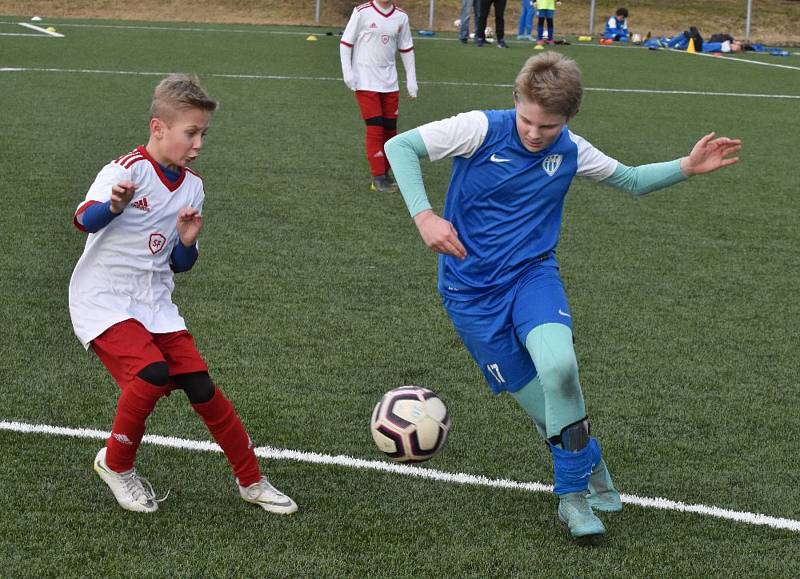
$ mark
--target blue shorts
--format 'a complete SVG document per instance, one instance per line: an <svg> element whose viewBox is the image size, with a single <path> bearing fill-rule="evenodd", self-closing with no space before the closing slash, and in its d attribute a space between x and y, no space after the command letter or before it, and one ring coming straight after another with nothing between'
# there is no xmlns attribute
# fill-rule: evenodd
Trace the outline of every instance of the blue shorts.
<svg viewBox="0 0 800 579"><path fill-rule="evenodd" d="M505 391L516 392L536 377L537 372L530 355L525 346L526 337L534 327L548 323L559 323L572 328L572 320L557 261L554 257L534 265L512 285L501 292L493 292L469 301L460 301L443 298L444 307L461 339L482 371L489 387L495 395Z"/></svg>
<svg viewBox="0 0 800 579"><path fill-rule="evenodd" d="M554 18L554 16L555 10L538 10L536 15L540 18L550 18L550 19Z"/></svg>

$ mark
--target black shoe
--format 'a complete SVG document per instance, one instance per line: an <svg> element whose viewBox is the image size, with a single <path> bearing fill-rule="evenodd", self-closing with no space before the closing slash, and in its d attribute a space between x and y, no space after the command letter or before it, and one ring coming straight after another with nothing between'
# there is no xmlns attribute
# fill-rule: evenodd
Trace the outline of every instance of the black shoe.
<svg viewBox="0 0 800 579"><path fill-rule="evenodd" d="M460 42L463 44L468 44L468 39L466 38L460 38Z"/></svg>
<svg viewBox="0 0 800 579"><path fill-rule="evenodd" d="M475 41L475 46L480 47L484 46L486 44L486 40L482 38L476 38Z"/></svg>
<svg viewBox="0 0 800 579"><path fill-rule="evenodd" d="M498 48L508 48L504 40L498 40L497 45Z"/></svg>

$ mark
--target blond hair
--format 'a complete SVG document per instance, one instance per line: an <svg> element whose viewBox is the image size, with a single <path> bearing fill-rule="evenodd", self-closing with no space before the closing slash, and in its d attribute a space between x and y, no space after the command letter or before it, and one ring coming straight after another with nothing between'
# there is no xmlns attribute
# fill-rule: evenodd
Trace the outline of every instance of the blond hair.
<svg viewBox="0 0 800 579"><path fill-rule="evenodd" d="M168 122L175 118L176 113L192 109L199 109L211 113L217 109L218 103L210 97L204 88L199 84L199 80L195 75L173 74L163 79L156 87L150 109L151 118L159 118Z"/></svg>
<svg viewBox="0 0 800 579"><path fill-rule="evenodd" d="M575 61L556 52L549 51L542 54L534 56L528 59L517 76L514 87L514 97L517 102L521 99L538 104L546 113L562 115L571 119L579 110L582 97L581 73Z"/></svg>

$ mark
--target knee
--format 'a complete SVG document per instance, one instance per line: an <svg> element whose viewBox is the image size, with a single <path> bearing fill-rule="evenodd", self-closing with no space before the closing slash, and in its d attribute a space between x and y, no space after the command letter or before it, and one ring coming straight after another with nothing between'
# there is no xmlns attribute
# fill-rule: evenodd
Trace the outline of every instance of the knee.
<svg viewBox="0 0 800 579"><path fill-rule="evenodd" d="M156 386L166 386L169 380L169 369L167 363L163 361L150 364L138 372L137 375L140 379Z"/></svg>
<svg viewBox="0 0 800 579"><path fill-rule="evenodd" d="M539 361L536 366L538 371L541 376L544 389L549 391L558 390L564 394L568 394L579 387L577 362L573 350L553 354L544 361Z"/></svg>
<svg viewBox="0 0 800 579"><path fill-rule="evenodd" d="M215 387L207 371L194 373L178 375L173 378L174 382L185 392L189 400L193 404L198 404L208 402L213 398L215 391Z"/></svg>

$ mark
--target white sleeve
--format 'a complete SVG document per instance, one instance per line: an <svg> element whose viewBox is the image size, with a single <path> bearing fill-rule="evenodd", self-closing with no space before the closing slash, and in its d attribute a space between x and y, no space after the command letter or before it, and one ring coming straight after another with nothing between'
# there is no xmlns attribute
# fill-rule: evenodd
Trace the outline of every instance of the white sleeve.
<svg viewBox="0 0 800 579"><path fill-rule="evenodd" d="M488 131L488 118L482 111L471 111L442 120L429 123L419 127L419 131L428 152L431 161L436 161L444 158L457 156L470 157L482 144Z"/></svg>
<svg viewBox="0 0 800 579"><path fill-rule="evenodd" d="M617 23L616 18L612 16L613 17L610 17L607 23L608 27L611 28L617 28Z"/></svg>
<svg viewBox="0 0 800 579"><path fill-rule="evenodd" d="M578 146L578 160L577 175L588 178L595 181L601 181L611 176L617 168L618 161L606 155L592 145L586 140L570 131L569 134L571 139Z"/></svg>
<svg viewBox="0 0 800 579"><path fill-rule="evenodd" d="M87 192L84 202L81 205L88 201L94 201L104 203L111 199L112 187L122 181L126 180L130 180L130 172L118 164L113 162L102 168Z"/></svg>
<svg viewBox="0 0 800 579"><path fill-rule="evenodd" d="M413 48L413 42L410 27L410 23L407 17L406 17L405 22L401 26L398 37L398 41L397 45L399 50L402 52L406 52Z"/></svg>
<svg viewBox="0 0 800 579"><path fill-rule="evenodd" d="M342 35L341 41L346 43L351 46L355 44L358 35L359 21L359 12L355 7L349 21Z"/></svg>

